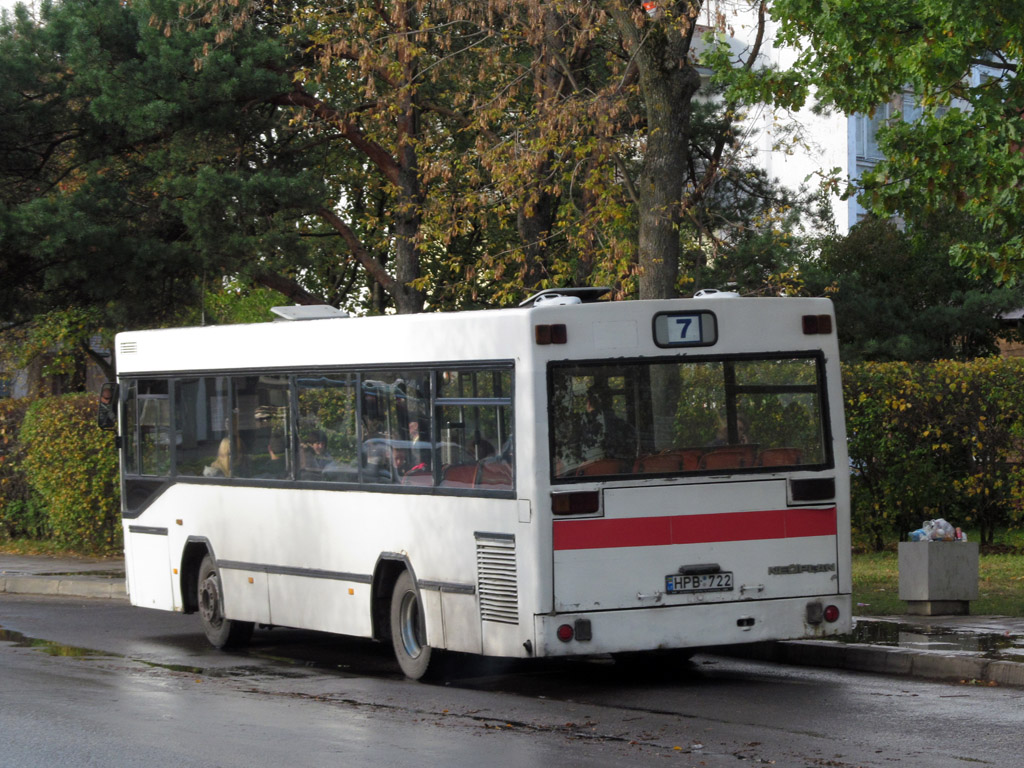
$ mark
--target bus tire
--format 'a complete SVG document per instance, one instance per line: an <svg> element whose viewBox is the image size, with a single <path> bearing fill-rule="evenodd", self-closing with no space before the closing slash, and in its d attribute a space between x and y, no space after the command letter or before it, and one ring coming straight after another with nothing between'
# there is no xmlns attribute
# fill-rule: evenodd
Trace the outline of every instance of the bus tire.
<svg viewBox="0 0 1024 768"><path fill-rule="evenodd" d="M249 642L254 629L254 623L226 619L224 612L223 591L219 571L213 558L208 554L203 557L198 575L197 598L198 610L205 635L213 647L220 649L242 646Z"/></svg>
<svg viewBox="0 0 1024 768"><path fill-rule="evenodd" d="M436 666L439 653L426 644L426 634L420 597L413 578L408 570L403 570L397 579L392 593L390 609L390 632L395 655L401 669L405 676L413 680L419 680L427 677Z"/></svg>

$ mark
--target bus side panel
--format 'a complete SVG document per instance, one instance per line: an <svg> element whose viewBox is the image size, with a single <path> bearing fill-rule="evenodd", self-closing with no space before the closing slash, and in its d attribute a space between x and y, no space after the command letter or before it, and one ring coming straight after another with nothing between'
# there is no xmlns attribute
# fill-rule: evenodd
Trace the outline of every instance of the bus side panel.
<svg viewBox="0 0 1024 768"><path fill-rule="evenodd" d="M229 568L220 568L222 588L225 596L225 604L229 619L267 624L271 622L268 598L268 588L267 577L265 573Z"/></svg>
<svg viewBox="0 0 1024 768"><path fill-rule="evenodd" d="M483 651L487 656L510 657L525 657L531 654L527 651L528 645L524 642L529 636L523 631L528 628L518 624L509 624L487 621L483 621L482 626Z"/></svg>
<svg viewBox="0 0 1024 768"><path fill-rule="evenodd" d="M523 505L514 500L401 494L235 487L205 483L176 483L131 524L137 529L170 530L168 535L126 534L129 569L134 575L133 597L138 605L181 610L184 599L178 592L178 577L171 578L170 559L180 569L183 549L189 540L202 543L214 554L220 571L226 618L365 637L372 636L371 585L375 567L382 556L406 561L419 582L429 644L461 652L522 656L533 628L519 619L535 612L520 602L528 597L518 594L523 557L531 557L525 532L534 526L520 522ZM500 601L498 622L481 616L480 552L495 535L508 546L501 551L502 580L511 568L512 594L507 596L508 582L483 580L484 594Z"/></svg>
<svg viewBox="0 0 1024 768"><path fill-rule="evenodd" d="M298 627L320 631L370 637L372 632L370 617L370 584L286 575L271 575L270 582L271 623L281 626Z"/></svg>
<svg viewBox="0 0 1024 768"><path fill-rule="evenodd" d="M443 616L443 606L441 593L433 590L420 590L420 599L425 624L427 645L436 648L446 648L445 627Z"/></svg>
<svg viewBox="0 0 1024 768"><path fill-rule="evenodd" d="M126 556L126 567L129 595L132 605L162 610L174 610L173 585L169 556L167 529L147 529L125 520L124 527L124 536Z"/></svg>
<svg viewBox="0 0 1024 768"><path fill-rule="evenodd" d="M444 630L444 647L453 651L478 654L483 652L481 625L476 595L472 595L440 592L440 598L442 611L440 619ZM427 620L429 632L431 624L429 614Z"/></svg>

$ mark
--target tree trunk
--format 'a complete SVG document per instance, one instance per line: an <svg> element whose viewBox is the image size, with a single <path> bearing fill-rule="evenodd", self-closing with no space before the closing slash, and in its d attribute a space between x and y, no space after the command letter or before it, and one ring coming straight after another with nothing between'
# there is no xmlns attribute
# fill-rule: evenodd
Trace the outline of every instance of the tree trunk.
<svg viewBox="0 0 1024 768"><path fill-rule="evenodd" d="M418 313L424 309L425 293L412 284L421 276L418 244L422 222L422 213L425 197L419 175L419 165L414 142L421 138L420 111L412 89L418 74L414 55L398 56L403 61L403 82L406 86L400 99L401 112L397 122L398 136L395 157L398 166L397 183L399 197L396 209L395 236L395 280L391 291L397 313L402 314ZM399 3L394 10L394 17L401 32L410 38L402 44L413 46L412 32L416 30L416 10L410 5Z"/></svg>
<svg viewBox="0 0 1024 768"><path fill-rule="evenodd" d="M520 206L517 212L517 230L522 243L525 261L521 271L523 284L528 290L534 290L549 273L547 239L554 219L555 199L547 193L537 191L536 199ZM545 173L547 165L545 162L545 171L539 172L538 177Z"/></svg>
<svg viewBox="0 0 1024 768"><path fill-rule="evenodd" d="M551 253L547 242L555 221L559 198L547 191L557 162L554 154L548 151L537 161L517 208L517 230L522 244L525 260L521 273L522 282L528 292L537 289L540 283L551 274ZM555 114L570 94L579 89L577 78L580 65L586 59L589 46L582 44L578 38L569 34L572 28L563 15L548 7L541 16L543 25L537 50L538 65L533 70L534 91L538 96L538 108L542 113Z"/></svg>
<svg viewBox="0 0 1024 768"><path fill-rule="evenodd" d="M407 145L399 150L400 178L400 202L397 208L395 227L395 281L391 291L396 310L400 314L416 313L423 311L425 300L424 292L413 287L412 282L420 277L420 261L417 241L420 233L423 198L418 177L418 167L415 151ZM415 131L415 114L410 114L408 120L410 130Z"/></svg>
<svg viewBox="0 0 1024 768"><path fill-rule="evenodd" d="M654 30L645 40L637 55L641 86L646 104L647 126L647 143L640 180L637 188L640 200L638 254L640 299L674 298L677 294L676 287L679 274L681 208L689 157L691 102L700 85L700 74L687 62L688 38L671 42L661 30Z"/></svg>

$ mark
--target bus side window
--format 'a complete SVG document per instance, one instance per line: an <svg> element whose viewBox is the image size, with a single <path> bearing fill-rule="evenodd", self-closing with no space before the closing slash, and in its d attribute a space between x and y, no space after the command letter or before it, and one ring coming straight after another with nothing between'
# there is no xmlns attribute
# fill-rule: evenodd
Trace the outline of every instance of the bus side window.
<svg viewBox="0 0 1024 768"><path fill-rule="evenodd" d="M302 376L297 379L298 409L297 419L298 437L298 453L295 460L298 479L328 482L358 482L359 474L356 418L357 408L358 379L355 373L345 372L312 376Z"/></svg>
<svg viewBox="0 0 1024 768"><path fill-rule="evenodd" d="M513 486L513 478L512 465L510 457L497 456L481 461L476 481L478 487L494 490L511 490Z"/></svg>
<svg viewBox="0 0 1024 768"><path fill-rule="evenodd" d="M207 377L178 379L175 388L175 427L177 436L177 471L179 475L189 477L207 476L214 470L206 471L216 464L220 455L224 454L223 440L229 436L230 404L229 379L225 377L211 376Z"/></svg>
<svg viewBox="0 0 1024 768"><path fill-rule="evenodd" d="M365 373L362 388L363 443L361 447L362 479L363 483L432 486L434 481L433 468L435 451L431 441L431 421L429 415L429 405L431 398L431 377L428 370L404 370L400 371L374 371Z"/></svg>
<svg viewBox="0 0 1024 768"><path fill-rule="evenodd" d="M512 370L508 368L495 369L445 370L439 376L438 419L441 429L442 485L452 487L471 487L486 490L512 490L514 486L512 455Z"/></svg>
<svg viewBox="0 0 1024 768"><path fill-rule="evenodd" d="M138 381L128 381L125 385L124 422L122 430L123 438L123 474L130 476L138 474L139 470L137 446L138 444L137 429Z"/></svg>
<svg viewBox="0 0 1024 768"><path fill-rule="evenodd" d="M288 414L289 392L288 377L276 375L235 377L234 440L240 454L234 462L233 476L263 479L283 479L290 475L290 458L288 449L290 429Z"/></svg>
<svg viewBox="0 0 1024 768"><path fill-rule="evenodd" d="M164 379L141 380L137 383L138 413L138 442L140 453L139 473L143 475L165 476L170 474L171 458L171 447L174 443L174 436L171 429L170 418L170 403L168 391L168 382L165 378Z"/></svg>

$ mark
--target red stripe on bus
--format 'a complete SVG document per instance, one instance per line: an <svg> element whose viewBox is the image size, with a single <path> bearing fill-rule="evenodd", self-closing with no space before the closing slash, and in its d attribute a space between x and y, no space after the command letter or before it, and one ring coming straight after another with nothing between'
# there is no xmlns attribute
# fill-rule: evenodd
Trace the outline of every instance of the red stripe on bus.
<svg viewBox="0 0 1024 768"><path fill-rule="evenodd" d="M833 535L837 533L836 507L829 507L724 513L614 519L560 520L554 521L554 550L596 549L794 538Z"/></svg>

